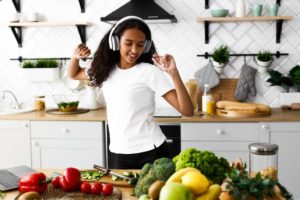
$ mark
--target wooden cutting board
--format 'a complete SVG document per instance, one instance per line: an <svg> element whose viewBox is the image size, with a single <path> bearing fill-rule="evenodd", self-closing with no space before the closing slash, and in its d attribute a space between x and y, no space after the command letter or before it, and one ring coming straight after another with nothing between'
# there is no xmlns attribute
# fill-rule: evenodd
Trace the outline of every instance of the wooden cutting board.
<svg viewBox="0 0 300 200"><path fill-rule="evenodd" d="M247 117L261 117L270 115L270 113L268 112L264 112L248 111L239 111L231 110L217 109L216 111L217 115L223 116L226 117L238 117L240 118L245 117L249 118Z"/></svg>

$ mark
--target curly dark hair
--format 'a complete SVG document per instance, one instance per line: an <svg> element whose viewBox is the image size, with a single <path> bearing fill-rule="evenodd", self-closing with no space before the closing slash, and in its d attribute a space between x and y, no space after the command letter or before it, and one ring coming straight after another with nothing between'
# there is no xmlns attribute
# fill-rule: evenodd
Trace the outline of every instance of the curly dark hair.
<svg viewBox="0 0 300 200"><path fill-rule="evenodd" d="M116 64L120 62L120 51L114 51L109 48L109 35L113 27L104 35L104 36L100 42L99 46L94 54L94 58L91 64L91 68L87 71L90 78L91 85L101 87L103 82L107 79L110 73L114 68ZM141 31L145 34L146 40L151 40L151 32L149 28L146 24L139 20L134 19L130 19L123 22L118 25L114 31L114 35L116 35L120 38L124 31L128 29L136 28ZM152 57L156 52L155 44L152 42L150 50L146 53L144 53L137 59L137 63L143 62L153 64Z"/></svg>

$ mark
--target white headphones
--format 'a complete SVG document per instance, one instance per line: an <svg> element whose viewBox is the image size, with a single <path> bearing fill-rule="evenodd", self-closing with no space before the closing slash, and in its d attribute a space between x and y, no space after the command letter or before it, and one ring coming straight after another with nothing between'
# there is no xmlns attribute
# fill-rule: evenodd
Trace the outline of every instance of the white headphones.
<svg viewBox="0 0 300 200"><path fill-rule="evenodd" d="M118 21L115 26L114 26L110 32L108 40L109 40L109 48L114 51L116 51L120 49L119 47L120 47L119 37L116 35L114 35L114 32L117 27L122 23L125 21L134 19L137 20L138 20L145 24L148 28L150 30L149 26L147 25L143 19L136 16L126 16ZM152 40L150 39L151 40L146 40L144 46L144 52L142 53L148 53L150 49L152 44Z"/></svg>

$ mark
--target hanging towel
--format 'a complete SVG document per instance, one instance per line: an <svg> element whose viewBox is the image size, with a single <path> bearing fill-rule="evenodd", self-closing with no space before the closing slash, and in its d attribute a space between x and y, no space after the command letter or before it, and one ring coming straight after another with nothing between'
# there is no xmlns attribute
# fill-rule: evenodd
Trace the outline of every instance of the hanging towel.
<svg viewBox="0 0 300 200"><path fill-rule="evenodd" d="M238 81L235 93L235 98L240 101L242 101L242 102L247 100L248 96L254 96L256 95L255 76L257 70L254 68L246 64L245 63L241 70L240 76Z"/></svg>
<svg viewBox="0 0 300 200"><path fill-rule="evenodd" d="M210 89L214 87L219 84L220 80L219 77L214 68L211 61L209 63L197 71L196 71L194 75L198 85L201 89L202 91L204 90L204 86L205 84L209 84L209 87Z"/></svg>

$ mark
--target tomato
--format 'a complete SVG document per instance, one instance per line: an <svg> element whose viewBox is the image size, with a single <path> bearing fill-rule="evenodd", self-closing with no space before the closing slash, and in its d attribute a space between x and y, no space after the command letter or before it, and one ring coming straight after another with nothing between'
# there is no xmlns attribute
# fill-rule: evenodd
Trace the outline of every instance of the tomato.
<svg viewBox="0 0 300 200"><path fill-rule="evenodd" d="M59 188L60 187L59 178L60 180L59 176L57 176L53 178L52 181L52 186L55 188Z"/></svg>
<svg viewBox="0 0 300 200"><path fill-rule="evenodd" d="M82 183L80 188L81 192L86 193L87 194L91 192L91 186L89 182L86 181Z"/></svg>
<svg viewBox="0 0 300 200"><path fill-rule="evenodd" d="M102 194L107 196L112 194L113 190L113 188L112 184L108 184L110 183L106 184L103 185Z"/></svg>
<svg viewBox="0 0 300 200"><path fill-rule="evenodd" d="M91 193L97 195L101 193L103 186L100 182L94 182L91 186Z"/></svg>

